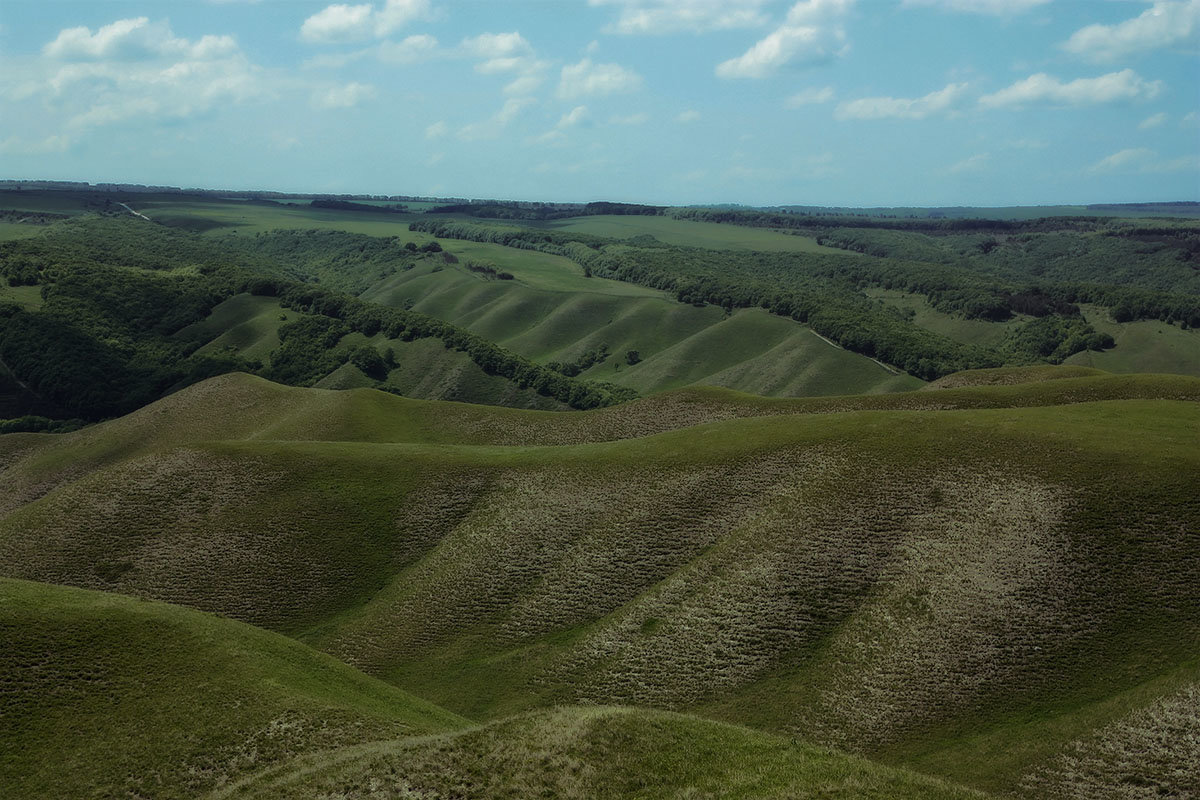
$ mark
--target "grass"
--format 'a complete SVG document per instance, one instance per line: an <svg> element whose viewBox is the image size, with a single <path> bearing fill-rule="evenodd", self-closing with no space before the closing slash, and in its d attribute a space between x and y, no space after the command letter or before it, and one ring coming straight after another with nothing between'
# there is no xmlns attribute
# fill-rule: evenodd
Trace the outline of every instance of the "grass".
<svg viewBox="0 0 1200 800"><path fill-rule="evenodd" d="M0 651L0 781L9 797L36 798L140 796L162 798L190 798L228 783L242 775L308 752L369 740L441 732L465 725L462 719L284 637L191 610L104 593L0 579L0 629L5 645Z"/></svg>
<svg viewBox="0 0 1200 800"><path fill-rule="evenodd" d="M257 379L226 377L198 385L125 418L67 435L22 438L3 462L7 496L0 501L0 563L7 575L171 600L276 629L467 717L488 720L555 704L629 704L693 712L931 772L976 788L1010 794L1069 773L1064 759L1083 752L1100 781L1115 782L1139 742L1180 722L1175 697L1194 681L1200 614L1200 567L1195 560L1200 464L1200 381L1180 376L1085 376L849 398L770 400L708 388L658 395L630 407L567 415L413 401L363 389L345 393L277 387ZM490 758L484 746L448 761L390 761L400 774L447 774L440 767ZM1152 764L1143 777L1186 786ZM381 773L333 772L351 785ZM643 745L615 753L635 760Z"/></svg>
<svg viewBox="0 0 1200 800"><path fill-rule="evenodd" d="M41 287L36 285L30 286L10 286L0 278L0 303L7 302L13 302L24 308L35 310L41 308L43 301L41 293Z"/></svg>
<svg viewBox="0 0 1200 800"><path fill-rule="evenodd" d="M584 377L626 386L646 394L693 384L711 384L760 394L789 396L897 391L921 386L919 379L896 374L871 360L825 342L806 327L758 309L745 309L728 316L717 306L696 307L656 295L630 297L608 292L604 285L581 277L574 280L598 291L550 291L517 282L486 281L453 264L437 270L425 265L385 279L364 293L363 298L389 305L404 305L467 328L539 362L574 362L583 353L606 344L612 356L584 373ZM640 363L628 365L625 354L632 349L639 353Z"/></svg>
<svg viewBox="0 0 1200 800"><path fill-rule="evenodd" d="M753 250L773 252L793 252L845 254L844 250L822 246L810 237L792 235L767 229L676 219L668 217L627 215L599 215L558 220L541 223L541 227L622 239L648 234L667 244L723 250Z"/></svg>
<svg viewBox="0 0 1200 800"><path fill-rule="evenodd" d="M992 347L999 345L1010 330L1031 319L1020 314L1005 323L959 317L935 310L924 295L896 290L868 288L863 291L867 296L881 300L886 304L905 312L913 312L913 322L917 325L964 344Z"/></svg>
<svg viewBox="0 0 1200 800"><path fill-rule="evenodd" d="M682 715L625 708L565 708L516 718L447 736L380 744L367 748L351 748L297 760L289 769L268 771L226 796L253 798L391 798L436 797L508 798L550 797L572 800L587 798L769 797L872 798L977 798L983 795L930 778L762 733Z"/></svg>
<svg viewBox="0 0 1200 800"><path fill-rule="evenodd" d="M1092 367L1119 373L1150 372L1175 373L1200 376L1200 331L1183 329L1178 325L1155 320L1115 323L1104 309L1094 306L1083 306L1082 310L1086 319L1099 331L1113 336L1117 346L1110 350L1098 352L1089 351L1072 356L1064 363Z"/></svg>
<svg viewBox="0 0 1200 800"><path fill-rule="evenodd" d="M299 313L283 309L275 298L241 294L233 297L216 306L207 318L182 329L175 334L179 338L206 342L197 352L208 353L230 350L247 359L265 360L280 343L278 332L280 326L299 317Z"/></svg>

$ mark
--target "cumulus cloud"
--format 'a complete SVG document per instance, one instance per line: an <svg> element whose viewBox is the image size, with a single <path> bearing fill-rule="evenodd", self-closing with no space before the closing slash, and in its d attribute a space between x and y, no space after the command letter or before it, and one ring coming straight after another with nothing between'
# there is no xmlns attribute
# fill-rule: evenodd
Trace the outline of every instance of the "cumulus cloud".
<svg viewBox="0 0 1200 800"><path fill-rule="evenodd" d="M439 55L440 51L438 39L428 34L410 35L399 42L384 42L379 45L376 55L378 59L386 63L397 64L409 64L425 62Z"/></svg>
<svg viewBox="0 0 1200 800"><path fill-rule="evenodd" d="M431 13L430 0L387 0L382 7L368 3L356 5L344 4L333 4L305 19L300 30L300 39L315 43L337 43L359 41L373 37L380 38L387 36L411 22L429 18Z"/></svg>
<svg viewBox="0 0 1200 800"><path fill-rule="evenodd" d="M328 110L354 107L364 100L373 97L376 93L373 86L356 82L351 82L344 85L324 88L314 91L310 102L314 108Z"/></svg>
<svg viewBox="0 0 1200 800"><path fill-rule="evenodd" d="M432 140L443 138L449 133L449 128L444 121L439 121L430 125L426 128L425 135L426 138Z"/></svg>
<svg viewBox="0 0 1200 800"><path fill-rule="evenodd" d="M1003 16L1019 14L1050 2L1050 0L904 0L904 6L908 7L929 6L951 11L987 14L998 16Z"/></svg>
<svg viewBox="0 0 1200 800"><path fill-rule="evenodd" d="M591 6L615 6L619 8L618 19L606 29L611 33L630 34L659 35L682 32L699 33L764 25L768 21L762 10L766 0L743 0L732 2L728 0L588 0Z"/></svg>
<svg viewBox="0 0 1200 800"><path fill-rule="evenodd" d="M727 79L746 78L766 78L788 63L813 64L829 61L846 50L846 34L840 23L856 0L800 0L789 11L783 24L751 47L741 56L722 62L716 67L716 76Z"/></svg>
<svg viewBox="0 0 1200 800"><path fill-rule="evenodd" d="M954 164L947 168L947 172L951 174L959 174L977 172L985 168L990 162L990 154L986 153L981 153L973 155Z"/></svg>
<svg viewBox="0 0 1200 800"><path fill-rule="evenodd" d="M466 125L457 133L460 139L467 141L495 138L526 108L535 102L531 97L509 98L499 110L487 120Z"/></svg>
<svg viewBox="0 0 1200 800"><path fill-rule="evenodd" d="M832 100L835 94L832 87L827 86L820 88L809 88L792 95L785 100L785 107L790 108L799 108L806 105L827 103Z"/></svg>
<svg viewBox="0 0 1200 800"><path fill-rule="evenodd" d="M605 95L630 92L639 88L643 82L639 74L615 63L597 64L586 58L577 63L562 67L557 93L560 98L569 99L589 95Z"/></svg>
<svg viewBox="0 0 1200 800"><path fill-rule="evenodd" d="M517 31L505 33L485 33L463 40L461 47L466 54L483 59L492 59L516 56L530 53L532 49L527 40Z"/></svg>
<svg viewBox="0 0 1200 800"><path fill-rule="evenodd" d="M635 126L644 124L649 121L650 115L645 112L641 112L622 116L620 115L610 118L609 123L616 125L622 125Z"/></svg>
<svg viewBox="0 0 1200 800"><path fill-rule="evenodd" d="M1129 68L1094 78L1081 78L1066 83L1044 73L1035 74L995 93L979 98L980 105L988 108L1019 107L1040 104L1068 106L1082 106L1150 99L1162 92L1162 81L1146 81Z"/></svg>
<svg viewBox="0 0 1200 800"><path fill-rule="evenodd" d="M83 26L62 30L55 39L43 47L43 54L60 61L128 61L167 57L211 59L229 55L237 50L236 42L229 36L205 36L195 42L175 36L166 22L152 22L145 17L120 20L98 28L95 33Z"/></svg>
<svg viewBox="0 0 1200 800"><path fill-rule="evenodd" d="M686 110L677 115L676 121L680 123L690 123L700 120L702 116L699 111L693 110Z"/></svg>
<svg viewBox="0 0 1200 800"><path fill-rule="evenodd" d="M1194 40L1200 28L1200 0L1185 0L1181 2L1158 2L1138 16L1115 25L1092 24L1076 31L1061 47L1068 52L1094 62L1111 62L1135 54L1164 48Z"/></svg>
<svg viewBox="0 0 1200 800"><path fill-rule="evenodd" d="M1168 115L1164 112L1160 112L1144 119L1138 126L1139 129L1144 130L1152 129L1160 126L1167 121Z"/></svg>
<svg viewBox="0 0 1200 800"><path fill-rule="evenodd" d="M559 119L554 128L539 137L535 141L543 143L555 143L565 141L567 137L565 131L582 125L589 120L589 113L586 106L580 105L567 112Z"/></svg>
<svg viewBox="0 0 1200 800"><path fill-rule="evenodd" d="M952 110L964 96L968 88L966 83L952 83L942 89L918 98L872 97L840 103L833 114L838 119L881 119L888 118L911 119L922 119L931 115Z"/></svg>
<svg viewBox="0 0 1200 800"><path fill-rule="evenodd" d="M1165 173L1185 171L1194 171L1200 169L1200 156L1190 155L1164 160L1159 158L1155 151L1147 148L1131 148L1118 151L1104 158L1087 168L1087 172L1097 174L1116 172Z"/></svg>

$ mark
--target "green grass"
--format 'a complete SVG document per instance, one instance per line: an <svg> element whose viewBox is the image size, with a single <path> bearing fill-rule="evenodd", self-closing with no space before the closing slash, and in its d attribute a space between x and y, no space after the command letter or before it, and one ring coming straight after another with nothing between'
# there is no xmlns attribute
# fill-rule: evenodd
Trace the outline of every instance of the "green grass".
<svg viewBox="0 0 1200 800"><path fill-rule="evenodd" d="M465 725L462 719L285 637L187 609L99 592L0 579L0 681L0 783L9 797L34 798L141 796L161 798L191 798L249 773L307 752L376 739L441 732Z"/></svg>
<svg viewBox="0 0 1200 800"><path fill-rule="evenodd" d="M1001 343L1008 332L1031 318L1019 316L1005 322L992 322L955 316L934 310L924 295L894 290L869 288L863 290L867 296L882 300L885 304L901 310L914 312L913 322L917 325L962 343L992 347Z"/></svg>
<svg viewBox="0 0 1200 800"><path fill-rule="evenodd" d="M1117 373L1152 372L1175 373L1200 376L1200 330L1184 330L1178 325L1155 320L1115 323L1104 309L1093 306L1084 306L1082 310L1086 319L1100 332L1112 335L1116 344L1114 349L1099 352L1087 351L1068 358L1065 363L1096 368Z"/></svg>
<svg viewBox="0 0 1200 800"><path fill-rule="evenodd" d="M7 493L0 501L0 563L8 575L170 600L268 626L473 719L493 719L554 704L626 704L690 711L928 771L979 788L1011 794L1036 781L1062 781L1072 747L1117 756L1097 773L1112 782L1143 731L1166 737L1153 710L1193 684L1200 633L1200 566L1195 561L1200 465L1200 381L1180 376L1087 376L851 398L772 400L707 388L665 393L625 408L566 415L422 402L377 393L290 389L235 375L200 384L125 418L66 435L19 439L4 471ZM1172 750L1139 768L1147 779L1172 775Z"/></svg>
<svg viewBox="0 0 1200 800"><path fill-rule="evenodd" d="M791 235L767 229L675 219L670 217L627 215L599 215L551 221L539 225L547 228L622 239L643 235L649 235L666 244L708 248L722 250L753 250L775 252L795 252L845 254L844 250L822 246L811 237Z"/></svg>
<svg viewBox="0 0 1200 800"><path fill-rule="evenodd" d="M242 294L233 297L216 306L207 318L184 328L175 334L178 338L206 342L197 352L208 353L230 350L245 358L264 360L279 344L278 328L289 320L296 320L300 315L296 312L283 309L275 298Z"/></svg>
<svg viewBox="0 0 1200 800"><path fill-rule="evenodd" d="M36 236L44 230L43 226L39 225L0 221L0 242L17 240Z"/></svg>
<svg viewBox="0 0 1200 800"><path fill-rule="evenodd" d="M572 800L630 797L646 798L714 797L729 798L796 797L897 800L905 798L977 798L983 795L921 775L754 731L677 714L622 708L566 708L512 719L451 735L350 748L300 759L285 768L266 771L222 797L271 798L341 797L347 798L468 797L481 799L550 797Z"/></svg>
<svg viewBox="0 0 1200 800"><path fill-rule="evenodd" d="M41 293L41 287L36 285L30 286L10 286L0 278L0 302L13 302L25 308L36 310L42 307L43 301Z"/></svg>
<svg viewBox="0 0 1200 800"><path fill-rule="evenodd" d="M385 279L363 294L364 299L389 305L403 305L462 326L541 363L576 361L582 353L606 344L612 356L584 373L584 377L630 387L644 394L695 384L711 384L759 394L790 396L896 391L921 386L919 379L897 374L865 357L829 344L798 323L755 309L742 309L728 317L716 306L695 307L658 296L627 297L608 292L604 282L578 277L572 279L598 291L578 290L549 291L513 281L485 281L454 264L435 271L427 264ZM625 353L637 350L642 362L629 366Z"/></svg>

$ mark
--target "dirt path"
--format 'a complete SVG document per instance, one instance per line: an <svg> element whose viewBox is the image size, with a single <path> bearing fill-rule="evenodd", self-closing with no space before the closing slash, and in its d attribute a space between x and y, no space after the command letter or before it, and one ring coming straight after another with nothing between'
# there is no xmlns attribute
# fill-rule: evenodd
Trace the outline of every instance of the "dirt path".
<svg viewBox="0 0 1200 800"><path fill-rule="evenodd" d="M133 215L148 221L151 221L149 217L133 209L124 203L117 203L131 213Z"/></svg>

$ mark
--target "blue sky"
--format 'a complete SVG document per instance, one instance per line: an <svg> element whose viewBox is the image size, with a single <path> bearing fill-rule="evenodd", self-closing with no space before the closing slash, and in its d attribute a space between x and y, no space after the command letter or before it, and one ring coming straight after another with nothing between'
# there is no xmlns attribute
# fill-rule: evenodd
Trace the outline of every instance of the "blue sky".
<svg viewBox="0 0 1200 800"><path fill-rule="evenodd" d="M4 0L0 7L0 177L129 182L208 187L581 201L603 199L646 202L847 205L995 205L1200 199L1200 0L490 0L248 1Z"/></svg>

